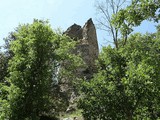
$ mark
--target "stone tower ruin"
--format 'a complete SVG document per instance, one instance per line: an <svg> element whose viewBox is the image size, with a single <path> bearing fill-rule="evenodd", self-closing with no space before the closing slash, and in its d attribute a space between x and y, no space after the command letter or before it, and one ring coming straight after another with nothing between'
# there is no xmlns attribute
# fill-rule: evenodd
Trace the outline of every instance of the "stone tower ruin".
<svg viewBox="0 0 160 120"><path fill-rule="evenodd" d="M65 34L73 39L73 40L78 41L78 43L75 50L74 51L75 54L79 54L80 53L82 58L84 61L87 67L88 68L83 68L79 70L79 74L82 76L84 76L88 79L92 77L92 75L95 70L95 61L98 57L99 50L98 46L96 30L92 20L91 17L85 24L82 28L80 25L74 24L67 29L64 33Z"/></svg>
<svg viewBox="0 0 160 120"><path fill-rule="evenodd" d="M68 36L74 40L77 41L77 44L74 50L70 51L75 54L80 54L85 64L85 67L83 68L79 68L75 70L75 72L76 76L84 78L86 78L86 80L90 80L93 76L93 74L96 70L95 61L98 57L99 50L98 45L96 30L94 25L92 19L89 19L82 28L80 25L74 24L67 29L64 33L64 34ZM65 95L67 97L69 104L67 105L69 105L66 111L66 112L73 111L76 109L76 102L75 102L79 95L77 95L77 93L74 88L71 88L74 86L69 86L68 82L69 82L68 80L64 79L64 82L65 84L60 85L60 89L64 96Z"/></svg>

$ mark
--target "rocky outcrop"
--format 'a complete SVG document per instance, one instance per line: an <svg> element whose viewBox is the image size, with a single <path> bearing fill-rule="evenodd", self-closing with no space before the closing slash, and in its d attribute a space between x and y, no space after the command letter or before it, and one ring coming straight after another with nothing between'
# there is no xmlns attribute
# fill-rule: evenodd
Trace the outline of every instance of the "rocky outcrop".
<svg viewBox="0 0 160 120"><path fill-rule="evenodd" d="M89 19L82 28L80 25L74 24L65 31L64 34L68 35L70 37L74 40L78 41L78 43L75 50L74 51L75 54L81 54L82 59L83 59L87 66L88 67L83 69L83 68L78 71L80 75L86 77L87 79L91 78L93 73L95 69L95 61L98 57L99 50L98 47L97 36L95 27L93 23L92 19Z"/></svg>

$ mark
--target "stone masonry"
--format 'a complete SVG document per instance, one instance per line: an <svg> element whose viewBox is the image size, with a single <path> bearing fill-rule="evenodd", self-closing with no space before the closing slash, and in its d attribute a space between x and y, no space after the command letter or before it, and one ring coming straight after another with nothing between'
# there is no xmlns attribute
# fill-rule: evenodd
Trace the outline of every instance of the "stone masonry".
<svg viewBox="0 0 160 120"><path fill-rule="evenodd" d="M86 80L90 80L93 76L93 74L96 70L95 61L98 57L99 50L98 45L96 31L95 27L93 23L92 19L89 19L82 28L80 25L74 24L67 29L64 33L65 34L74 40L77 41L77 44L74 50L71 51L75 54L80 54L83 60L84 60L85 66L84 68L79 68L75 70L75 74L79 77L86 78ZM72 86L69 86L69 84L62 84L61 86L60 84L60 88L63 93L67 93L69 105L66 111L66 112L70 112L76 110L76 106L77 106L75 101L80 98L79 97L79 96ZM67 83L67 80L64 79L65 82Z"/></svg>
<svg viewBox="0 0 160 120"><path fill-rule="evenodd" d="M78 41L78 43L75 50L74 51L75 54L81 54L81 56L85 63L87 67L83 69L83 68L78 71L81 76L83 76L89 79L90 78L91 78L93 73L95 70L95 61L98 57L99 50L98 46L96 30L92 20L91 17L85 24L82 28L80 25L74 24L67 29L64 33L65 34L72 38L73 40Z"/></svg>

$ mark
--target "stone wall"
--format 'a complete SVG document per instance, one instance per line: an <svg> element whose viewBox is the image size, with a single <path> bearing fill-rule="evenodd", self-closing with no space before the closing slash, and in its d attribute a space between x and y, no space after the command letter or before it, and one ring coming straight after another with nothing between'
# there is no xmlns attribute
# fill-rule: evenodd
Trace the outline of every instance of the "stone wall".
<svg viewBox="0 0 160 120"><path fill-rule="evenodd" d="M67 29L64 33L65 34L72 38L73 40L78 41L78 43L75 50L74 51L75 54L81 54L82 59L83 59L87 66L87 68L79 70L79 75L80 73L82 77L83 76L89 79L90 78L91 78L93 73L95 69L95 61L98 57L99 50L98 45L97 36L95 27L91 18L85 23L85 24L82 28L80 25L74 24Z"/></svg>
<svg viewBox="0 0 160 120"><path fill-rule="evenodd" d="M96 30L92 20L93 19L89 19L82 28L80 25L74 24L67 29L64 33L65 34L77 42L76 48L72 51L75 54L80 54L85 63L85 67L83 68L78 68L75 72L76 75L80 77L85 78L88 80L90 80L93 76L93 74L96 70L95 61L98 57L99 50L98 45ZM68 94L69 100L69 105L66 111L66 112L70 112L76 110L76 100L79 99L79 95L77 94L76 90L67 84L62 84L63 85L60 85L61 92L62 90L64 94L65 92L67 96ZM64 79L65 83L66 83L67 80Z"/></svg>

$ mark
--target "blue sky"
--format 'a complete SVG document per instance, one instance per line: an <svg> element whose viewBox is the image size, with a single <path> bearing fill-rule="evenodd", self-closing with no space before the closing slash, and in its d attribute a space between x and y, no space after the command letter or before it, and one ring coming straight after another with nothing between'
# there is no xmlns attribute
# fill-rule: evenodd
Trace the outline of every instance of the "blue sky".
<svg viewBox="0 0 160 120"><path fill-rule="evenodd" d="M44 20L49 19L50 23L54 29L58 28L59 26L63 30L67 29L70 26L74 23L76 23L82 25L90 18L95 16L94 7L94 0L0 0L0 13L1 17L0 22L0 44L4 44L3 43L2 39L7 36L9 32L14 30L15 27L22 23L31 23L35 17L37 19L42 19Z"/></svg>
<svg viewBox="0 0 160 120"><path fill-rule="evenodd" d="M1 15L0 22L0 45L4 44L3 38L7 37L9 32L14 31L14 27L15 29L19 24L28 23L32 23L32 22L34 18L38 19L49 20L52 27L53 28L55 29L59 27L63 30L65 30L70 26L75 23L80 25L84 25L85 22L91 17L96 25L96 19L95 21L96 15L96 10L94 6L95 4L95 0L0 0L0 17ZM146 31L151 32L155 31L153 24L147 23L146 22L142 24L142 26L136 29L137 32L141 32L145 33ZM111 38L104 33L104 32L97 30L97 34L99 43L99 47L100 46L109 43L103 39L109 39Z"/></svg>

